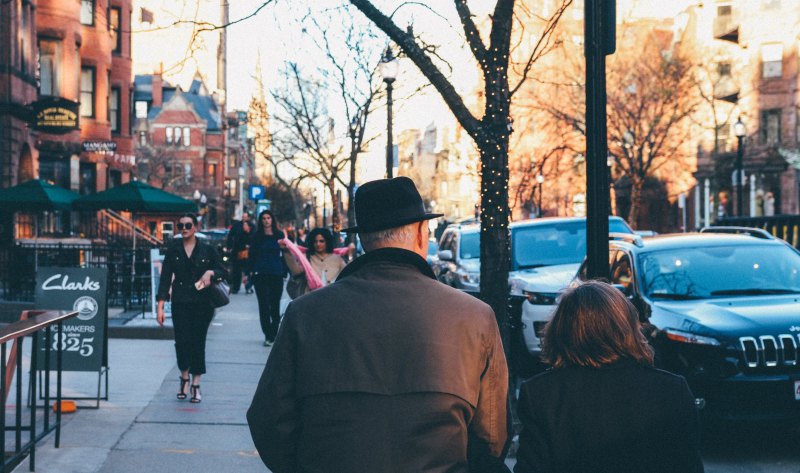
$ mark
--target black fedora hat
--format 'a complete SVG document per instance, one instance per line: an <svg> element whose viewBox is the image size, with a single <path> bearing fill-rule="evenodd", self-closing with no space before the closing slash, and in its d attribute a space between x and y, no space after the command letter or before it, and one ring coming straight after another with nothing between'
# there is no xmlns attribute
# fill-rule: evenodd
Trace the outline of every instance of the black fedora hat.
<svg viewBox="0 0 800 473"><path fill-rule="evenodd" d="M349 233L369 233L384 230L439 217L444 214L431 214L425 212L423 201L413 181L406 177L401 176L393 179L384 179L367 182L358 188L354 198L355 216L358 225L342 230Z"/></svg>

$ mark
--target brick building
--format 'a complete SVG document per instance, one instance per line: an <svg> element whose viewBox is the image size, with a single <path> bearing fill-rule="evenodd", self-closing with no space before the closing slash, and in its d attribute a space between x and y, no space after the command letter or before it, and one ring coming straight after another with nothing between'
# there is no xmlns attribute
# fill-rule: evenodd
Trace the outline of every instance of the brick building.
<svg viewBox="0 0 800 473"><path fill-rule="evenodd" d="M800 148L800 104L797 85L800 78L800 65L798 61L800 28L795 20L800 14L800 3L769 0L754 2L739 0L720 0L690 7L685 13L687 25L686 41L691 41L699 58L704 58L707 65L707 78L715 107L705 120L709 125L699 144L697 179L701 185L708 180L710 192L704 199L715 201L708 218L712 222L716 214L761 216L776 214L796 214L800 212L800 160L797 155ZM735 209L736 191L733 180L738 141L734 125L739 118L745 126L743 169L747 179L744 183L742 210ZM699 213L706 218L702 208Z"/></svg>
<svg viewBox="0 0 800 473"><path fill-rule="evenodd" d="M163 80L160 72L149 76L137 75L134 81L134 100L136 115L135 122L137 166L140 177L157 187L165 188L186 198L195 200L200 204L204 227L213 227L226 225L228 217L225 202L226 139L219 103L209 92L199 75L193 81L187 92Z"/></svg>

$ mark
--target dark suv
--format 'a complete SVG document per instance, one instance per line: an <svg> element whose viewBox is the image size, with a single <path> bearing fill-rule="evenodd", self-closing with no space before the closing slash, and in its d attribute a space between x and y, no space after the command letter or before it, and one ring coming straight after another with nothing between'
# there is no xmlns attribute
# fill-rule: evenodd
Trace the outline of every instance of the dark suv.
<svg viewBox="0 0 800 473"><path fill-rule="evenodd" d="M756 229L748 235L725 234L721 229L719 233L701 233L659 236L644 240L636 236L611 240L609 259L610 266L609 281L625 293L638 309L647 334L656 350L657 364L663 368L685 376L704 412L718 418L749 420L783 420L800 418L800 253L784 242ZM579 273L579 279L586 278L585 265Z"/></svg>

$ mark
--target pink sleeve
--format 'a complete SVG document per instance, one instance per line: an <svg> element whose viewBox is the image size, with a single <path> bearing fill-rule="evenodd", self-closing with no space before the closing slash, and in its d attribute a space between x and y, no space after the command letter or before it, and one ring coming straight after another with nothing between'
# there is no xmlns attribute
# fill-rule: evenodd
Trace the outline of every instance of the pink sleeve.
<svg viewBox="0 0 800 473"><path fill-rule="evenodd" d="M280 240L285 243L288 251L296 258L296 260L300 263L304 270L309 288L313 290L322 287L322 283L320 278L314 270L302 250L299 246L287 239Z"/></svg>

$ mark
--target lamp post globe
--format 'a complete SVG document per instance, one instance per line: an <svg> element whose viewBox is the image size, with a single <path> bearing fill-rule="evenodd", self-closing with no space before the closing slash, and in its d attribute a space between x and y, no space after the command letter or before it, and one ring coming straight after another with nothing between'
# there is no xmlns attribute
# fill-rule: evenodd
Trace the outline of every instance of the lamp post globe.
<svg viewBox="0 0 800 473"><path fill-rule="evenodd" d="M542 194L543 184L545 180L544 176L540 173L536 176L536 180L538 184L539 189L537 206L538 212L538 217L542 217L543 214L542 209Z"/></svg>
<svg viewBox="0 0 800 473"><path fill-rule="evenodd" d="M392 97L393 83L397 76L399 68L399 62L392 52L391 48L387 46L387 48L381 60L380 67L380 72L384 81L387 86L387 136L386 159L386 178L391 179L393 176L393 160L394 154L393 149L392 112Z"/></svg>

